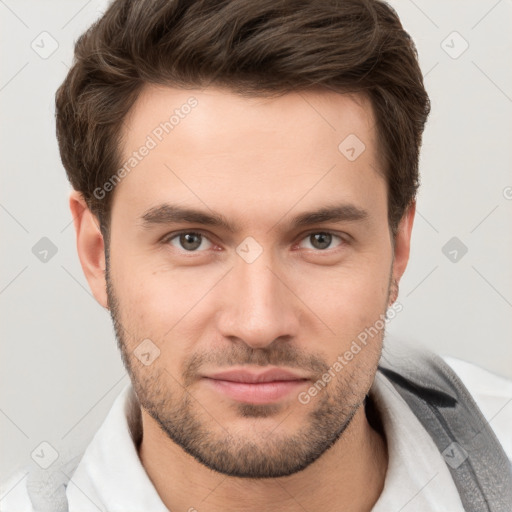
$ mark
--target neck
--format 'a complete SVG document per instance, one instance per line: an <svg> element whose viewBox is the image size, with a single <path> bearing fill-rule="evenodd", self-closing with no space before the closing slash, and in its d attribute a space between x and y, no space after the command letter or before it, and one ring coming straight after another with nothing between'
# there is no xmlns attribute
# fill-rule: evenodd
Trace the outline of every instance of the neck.
<svg viewBox="0 0 512 512"><path fill-rule="evenodd" d="M322 510L326 512L343 510L370 511L382 492L387 466L387 449L384 436L369 425L363 406L358 409L351 422L337 442L316 461L305 469L293 475L270 479L251 479L230 477L209 469L194 459L168 438L151 417L142 409L143 438L139 450L140 459L156 490L169 510L207 510L211 512L252 512L275 509L285 512L302 512L306 510Z"/></svg>

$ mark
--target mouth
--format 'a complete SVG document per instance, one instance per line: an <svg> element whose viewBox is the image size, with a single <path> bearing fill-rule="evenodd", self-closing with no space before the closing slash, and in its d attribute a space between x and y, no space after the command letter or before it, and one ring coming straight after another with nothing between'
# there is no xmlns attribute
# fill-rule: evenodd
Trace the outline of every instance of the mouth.
<svg viewBox="0 0 512 512"><path fill-rule="evenodd" d="M243 369L234 369L226 371L214 373L203 377L203 381L211 388L215 391L234 400L241 402L256 404L274 403L284 398L293 392L296 392L307 383L310 379L303 375L283 368L273 368L262 371Z"/></svg>

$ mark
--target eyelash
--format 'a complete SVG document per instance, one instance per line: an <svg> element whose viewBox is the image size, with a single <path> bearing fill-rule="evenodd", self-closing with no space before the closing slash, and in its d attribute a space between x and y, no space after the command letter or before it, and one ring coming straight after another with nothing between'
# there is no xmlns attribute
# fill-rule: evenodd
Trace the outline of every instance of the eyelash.
<svg viewBox="0 0 512 512"><path fill-rule="evenodd" d="M313 230L303 234L299 240L299 243L314 234L327 234L340 239L340 242L338 246L333 248L329 247L325 249L304 249L306 250L313 251L317 253L326 253L337 249L341 246L345 245L349 242L347 239L349 235L339 233L327 230ZM214 244L213 240L210 240L209 236L200 230L184 230L182 231L176 232L166 235L161 239L161 243L165 245L170 243L173 240L184 234L190 234L199 235L202 237L207 239L210 243ZM188 251L181 248L181 252L188 254L201 253L206 251Z"/></svg>

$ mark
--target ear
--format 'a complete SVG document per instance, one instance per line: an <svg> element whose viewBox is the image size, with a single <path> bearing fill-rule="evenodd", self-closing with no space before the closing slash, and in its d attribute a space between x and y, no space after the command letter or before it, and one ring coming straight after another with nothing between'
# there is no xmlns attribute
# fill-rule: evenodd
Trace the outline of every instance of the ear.
<svg viewBox="0 0 512 512"><path fill-rule="evenodd" d="M100 230L98 220L89 209L81 193L75 190L70 193L69 204L75 228L77 243L77 250L83 271L92 292L95 298L101 306L108 308L106 288L105 269L106 269L105 260L104 240Z"/></svg>
<svg viewBox="0 0 512 512"><path fill-rule="evenodd" d="M398 288L400 280L405 271L409 259L411 236L415 213L416 202L414 200L407 209L399 223L396 235L394 241L394 254L392 274L392 282L390 298L390 305L395 302L398 295Z"/></svg>

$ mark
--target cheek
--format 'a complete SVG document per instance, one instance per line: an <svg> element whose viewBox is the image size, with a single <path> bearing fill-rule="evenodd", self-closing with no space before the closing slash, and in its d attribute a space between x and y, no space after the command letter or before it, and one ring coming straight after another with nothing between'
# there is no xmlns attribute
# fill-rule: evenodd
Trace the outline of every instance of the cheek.
<svg viewBox="0 0 512 512"><path fill-rule="evenodd" d="M118 304L118 317L124 328L125 343L132 345L146 338L158 340L162 338L162 333L172 328L172 319L169 314L173 309L172 301L173 297L172 291L160 283L148 263L125 254L120 258L120 250L115 254L111 254L111 280Z"/></svg>
<svg viewBox="0 0 512 512"><path fill-rule="evenodd" d="M128 350L133 352L143 340L149 339L159 347L160 353L152 368L163 367L173 375L179 375L179 363L194 350L204 328L204 323L207 319L202 310L203 303L202 298L214 282L218 279L217 275L205 274L197 275L197 269L188 269L189 271L173 271L160 265L149 264L150 258L126 257L111 261L114 271L112 277L115 292L119 305L119 318L123 326L123 338Z"/></svg>
<svg viewBox="0 0 512 512"><path fill-rule="evenodd" d="M381 256L373 256L369 255L350 265L312 270L296 279L302 284L297 288L301 290L298 294L312 311L329 327L329 334L335 336L339 343L344 344L348 343L368 327L372 326L386 310L391 266L391 257L383 257L381 252Z"/></svg>

